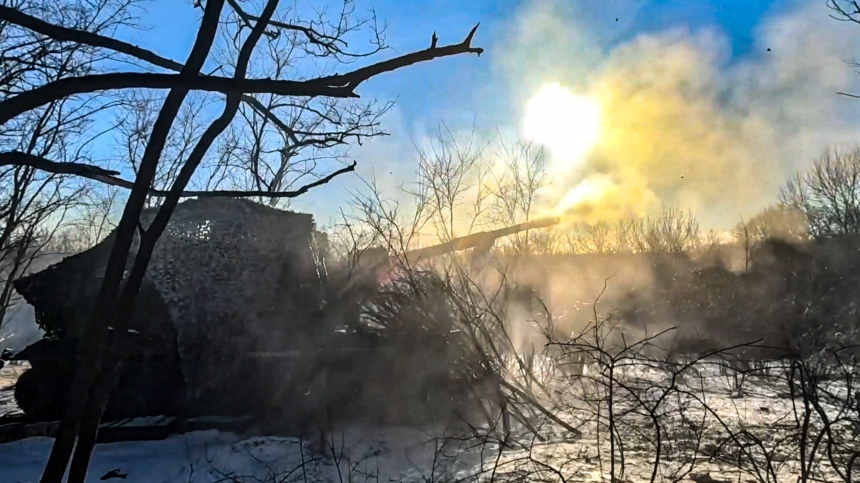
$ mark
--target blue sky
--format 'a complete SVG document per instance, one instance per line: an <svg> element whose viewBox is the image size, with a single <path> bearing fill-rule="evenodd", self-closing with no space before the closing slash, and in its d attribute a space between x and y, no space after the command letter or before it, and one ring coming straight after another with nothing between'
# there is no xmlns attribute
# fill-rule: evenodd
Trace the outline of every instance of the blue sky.
<svg viewBox="0 0 860 483"><path fill-rule="evenodd" d="M441 0L433 2L416 2L400 0L363 0L358 3L358 9L374 8L379 18L387 23L387 40L393 50L380 55L389 55L425 48L435 30L443 43L460 41L475 23L482 22L475 43L487 49L487 53L480 59L468 57L452 58L412 67L374 79L361 88L360 93L366 97L395 98L407 128L420 120L448 115L455 110L468 116L476 115L486 100L480 97L497 95L492 91L477 91L465 87L486 84L492 75L493 58L506 55L503 50L495 49L508 33L507 27L519 9L529 2L510 0ZM607 48L644 33L657 32L680 26L692 29L717 28L731 40L733 54L736 59L752 53L754 32L761 19L779 4L774 0L657 0L645 1L575 0L570 2L569 14L585 24L599 25ZM191 8L189 2L172 0L146 3L141 23L151 26L149 30L131 35L140 43L167 56L182 61L189 51L195 31L187 26L196 24L200 11ZM784 11L787 2L779 2Z"/></svg>

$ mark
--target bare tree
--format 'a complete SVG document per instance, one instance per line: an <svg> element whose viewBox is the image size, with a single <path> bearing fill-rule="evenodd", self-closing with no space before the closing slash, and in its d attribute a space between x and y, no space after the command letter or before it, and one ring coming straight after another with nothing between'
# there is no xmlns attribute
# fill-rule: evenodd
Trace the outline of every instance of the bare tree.
<svg viewBox="0 0 860 483"><path fill-rule="evenodd" d="M0 324L4 319L14 293L11 282L26 272L56 231L61 229L71 214L95 193L92 186L61 174L40 171L34 166L0 162ZM15 152L35 158L49 158L66 163L92 159L91 146L104 132L91 132L94 116L118 105L120 101L106 96L99 99L57 99L22 114L0 126L0 152ZM110 54L105 54L88 45L67 43L45 37L7 20L5 15L0 16L0 99L13 97L36 86L53 82L63 78L90 74L98 63L110 58ZM74 28L88 29L97 34L111 31L130 22L125 12L131 1L102 0L97 2L79 3L63 8L50 1L23 1L1 2L0 13L16 9L40 14L54 22Z"/></svg>
<svg viewBox="0 0 860 483"><path fill-rule="evenodd" d="M340 163L347 156L349 142L379 135L382 115L392 106L391 102L358 103L336 97L311 97L299 98L279 93L266 93L240 105L239 114L231 127L223 154L218 160L219 183L213 183L209 188L226 187L272 193L291 190L303 183L320 179L320 172ZM295 74L298 66L320 76L335 75L337 66L351 63L386 49L384 34L373 11L367 16L356 15L354 1L343 2L341 10L330 17L321 14L310 20L310 25L326 26L325 36L308 36L306 32L295 29L269 32L268 40L248 66L248 76L278 79ZM241 13L236 23L228 25L226 37L230 39L216 55L221 63L232 67L241 48L241 32L250 17ZM346 39L353 34L370 30L369 49L361 51L347 50ZM286 11L272 25L279 26L300 24L307 21L295 17L295 11ZM289 199L269 197L268 202L273 206ZM238 4L231 0L230 5L236 9Z"/></svg>
<svg viewBox="0 0 860 483"><path fill-rule="evenodd" d="M543 149L535 146L532 142L517 141L509 142L499 135L500 147L497 156L497 168L493 173L493 181L491 190L493 197L492 209L494 221L507 225L512 225L530 221L539 199L540 191L547 185L547 175L545 158ZM531 251L531 246L538 240L533 240L535 232L527 231L513 236L512 247L515 254L528 255ZM545 249L550 240L545 238L540 245ZM541 235L547 237L547 231Z"/></svg>
<svg viewBox="0 0 860 483"><path fill-rule="evenodd" d="M782 205L777 205L768 208L748 219L742 219L731 232L732 237L744 250L744 257L745 269L749 269L753 252L760 243L769 240L778 240L792 242L798 242L808 239L809 233L807 218L803 212L791 207Z"/></svg>
<svg viewBox="0 0 860 483"><path fill-rule="evenodd" d="M831 17L837 20L844 21L848 21L856 23L860 23L860 8L858 8L857 3L852 0L827 0L827 5L832 12Z"/></svg>
<svg viewBox="0 0 860 483"><path fill-rule="evenodd" d="M169 133L152 185L154 189L167 190L175 180L184 162L205 130L206 125L213 120L203 112L213 100L210 96L198 93L190 93L177 115L176 121ZM162 93L132 90L120 93L130 108L116 113L116 137L119 144L117 166L129 168L132 173L138 174L145 150L163 98ZM219 174L208 172L194 177L190 183L199 189L207 190L210 178ZM147 207L157 206L160 202L160 198L154 197L147 200ZM208 163L202 162L203 167L208 167Z"/></svg>
<svg viewBox="0 0 860 483"><path fill-rule="evenodd" d="M860 233L860 147L849 151L843 151L836 149L826 151L822 156L815 160L812 168L805 174L796 173L780 191L780 203L786 207L803 213L806 217L810 235L818 237Z"/></svg>
<svg viewBox="0 0 860 483"><path fill-rule="evenodd" d="M354 216L341 209L337 220L321 230L326 234L325 244L327 249L325 251L329 259L333 261L333 265L345 268L349 277L358 266L362 255L378 241L371 229L358 223Z"/></svg>
<svg viewBox="0 0 860 483"><path fill-rule="evenodd" d="M5 129L36 110L69 99L105 99L104 91L139 89L168 90L152 125L132 183L122 183L116 172L85 164L66 167L55 159L14 150L0 154L0 165L16 165L77 174L131 189L115 234L98 300L79 349L74 379L54 446L41 481L60 482L74 450L68 481L84 482L100 419L113 387L124 366L128 321L155 244L167 225L177 203L217 139L233 121L243 102L259 109L260 102L253 94L273 94L300 104L331 98L358 104L356 90L366 79L421 62L454 55L483 52L470 44L477 27L459 44L440 46L434 34L429 48L345 72L300 79L267 78L250 78L252 54L262 37L271 46L283 35L300 39L300 46L320 58L339 61L349 57L344 36L350 31L349 14L336 21L319 23L277 15L278 0L266 0L259 14L244 10L252 7L232 0L212 0L196 5L204 11L192 50L184 65L95 31L90 18L80 26L49 22L37 16L40 12L17 5L0 7L0 18L33 35L61 45L85 46L105 55L123 56L170 72L112 72L96 69L82 75L63 75L7 93L0 103L0 122ZM154 189L161 159L183 105L192 90L226 94L223 112L206 127L178 169L164 196L154 220L146 227L140 225L140 215ZM356 128L348 107L338 110L343 115L316 132L317 136L341 143L380 133L363 125ZM214 74L202 74L201 69L218 42L220 32L227 38L237 37L237 53L229 64L222 59ZM330 179L331 175L292 192L264 193L274 197L294 197ZM135 237L140 239L131 269L126 277L127 263ZM226 26L221 28L225 2L231 7ZM278 115L264 108L260 111L274 122ZM278 128L290 132L288 123ZM241 195L260 196L260 191ZM219 74L232 71L228 77Z"/></svg>
<svg viewBox="0 0 860 483"><path fill-rule="evenodd" d="M418 157L417 179L414 185L404 190L412 197L416 208L426 220L428 228L433 230L436 241L447 242L472 230L483 214L487 194L484 189L482 179L485 174L481 161L482 150L475 145L474 130L467 142L460 142L447 126L443 122L439 127L436 137L427 148L416 146ZM474 193L476 197L474 200L469 200L468 195Z"/></svg>
<svg viewBox="0 0 860 483"><path fill-rule="evenodd" d="M802 241L808 238L808 229L806 217L804 213L788 206L776 205L765 209L747 220L741 221L732 232L733 238L740 240L744 230L756 242L772 239L777 239L785 241Z"/></svg>
<svg viewBox="0 0 860 483"><path fill-rule="evenodd" d="M697 248L701 240L698 222L693 217L691 213L687 213L671 208L665 208L659 215L630 220L629 229L626 234L626 243L633 251L641 253L679 253Z"/></svg>
<svg viewBox="0 0 860 483"><path fill-rule="evenodd" d="M566 248L566 239L563 233L559 230L551 228L546 228L542 230L534 230L530 232L528 239L529 254L536 255L552 255L564 253Z"/></svg>
<svg viewBox="0 0 860 483"><path fill-rule="evenodd" d="M92 186L73 208L65 219L63 226L59 227L43 249L46 254L60 254L65 255L78 253L93 247L104 239L115 226L115 209L121 202L119 189L109 186Z"/></svg>
<svg viewBox="0 0 860 483"><path fill-rule="evenodd" d="M569 228L566 233L567 242L570 250L574 253L595 253L599 254L608 253L613 253L619 250L616 233L617 234L616 226L610 222L605 221L601 221L592 224L586 223L578 223Z"/></svg>

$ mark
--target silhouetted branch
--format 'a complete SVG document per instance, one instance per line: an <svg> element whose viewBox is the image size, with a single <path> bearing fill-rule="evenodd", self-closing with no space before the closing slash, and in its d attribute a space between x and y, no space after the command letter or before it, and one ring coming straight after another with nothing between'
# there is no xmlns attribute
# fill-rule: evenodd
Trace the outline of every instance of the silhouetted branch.
<svg viewBox="0 0 860 483"><path fill-rule="evenodd" d="M105 169L93 165L71 162L57 162L20 152L14 151L10 152L0 153L0 166L27 166L47 172L58 174L70 174L94 180L106 184L131 190L134 185L133 181L126 180L118 177L119 172ZM256 190L252 191L234 190L194 191L183 191L179 197L255 197L278 198L292 198L297 197L316 187L326 184L336 177L346 173L354 171L357 163L353 163L330 174L318 180L303 186L295 190L285 191L270 191ZM166 197L170 191L150 189L148 195L158 197Z"/></svg>
<svg viewBox="0 0 860 483"><path fill-rule="evenodd" d="M5 166L28 166L39 170L56 174L70 174L92 179L105 176L109 177L119 175L119 172L105 169L97 166L73 162L57 162L48 160L38 156L17 151L0 153L0 167Z"/></svg>
<svg viewBox="0 0 860 483"><path fill-rule="evenodd" d="M293 198L301 195L316 187L326 184L336 177L346 173L354 171L357 164L355 161L353 163L330 174L314 182L304 185L296 190L284 191L276 191L272 192L266 191L218 190L212 191L183 191L180 197L254 197L277 198ZM155 196L164 196L168 192L157 191Z"/></svg>
<svg viewBox="0 0 860 483"><path fill-rule="evenodd" d="M15 24L51 38L58 41L66 41L108 49L134 57L160 67L178 72L184 67L181 63L161 56L151 51L132 44L101 35L85 31L73 29L47 22L27 14L15 8L0 5L0 19Z"/></svg>
<svg viewBox="0 0 860 483"><path fill-rule="evenodd" d="M430 61L439 58L468 53L482 54L484 49L472 47L471 41L479 25L476 25L461 43L440 47L433 47L384 61L343 74L322 77L305 81L266 79L241 79L211 76L185 76L177 74L123 72L64 78L14 96L0 103L0 123L4 123L22 113L69 96L107 90L135 88L168 89L176 87L222 93L268 93L288 96L311 97L355 98L359 97L354 91L361 83L372 77L418 63Z"/></svg>
<svg viewBox="0 0 860 483"><path fill-rule="evenodd" d="M319 31L315 28L273 20L269 20L268 25L278 29L296 31L304 35L308 42L319 47L327 54L334 54L352 57L364 57L375 54L381 50L379 46L375 49L369 52L359 54L344 51L340 45L347 48L347 43L338 35L329 35ZM260 18L244 11L236 0L227 0L227 2L234 10L245 25L250 26ZM271 38L276 38L280 32L274 31L269 31L265 34Z"/></svg>
<svg viewBox="0 0 860 483"><path fill-rule="evenodd" d="M142 48L132 44L94 33L69 28L47 22L10 7L0 6L0 18L58 41L68 41L112 50L146 62L155 66L178 72L182 70L184 64L162 56L150 50ZM257 112L268 119L297 141L294 134L289 126L276 116L259 101L250 95L242 95L242 101L248 104Z"/></svg>

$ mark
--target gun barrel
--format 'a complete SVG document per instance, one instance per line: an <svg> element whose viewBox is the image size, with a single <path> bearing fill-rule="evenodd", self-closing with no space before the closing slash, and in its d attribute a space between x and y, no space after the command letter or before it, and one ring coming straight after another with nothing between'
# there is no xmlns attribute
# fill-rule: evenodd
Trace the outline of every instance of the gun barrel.
<svg viewBox="0 0 860 483"><path fill-rule="evenodd" d="M544 228L556 225L561 222L559 218L543 218L512 226L490 231L481 232L454 239L448 242L423 248L412 250L406 253L407 260L411 263L457 251L473 248L477 246L490 244L497 239L503 237L527 230Z"/></svg>

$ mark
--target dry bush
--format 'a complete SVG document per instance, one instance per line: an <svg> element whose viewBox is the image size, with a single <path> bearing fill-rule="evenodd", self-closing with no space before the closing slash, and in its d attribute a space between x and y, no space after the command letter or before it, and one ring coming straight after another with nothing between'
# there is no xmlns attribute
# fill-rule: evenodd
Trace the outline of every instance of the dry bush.
<svg viewBox="0 0 860 483"><path fill-rule="evenodd" d="M627 246L631 251L639 253L680 253L692 251L698 248L701 240L699 226L692 214L671 208L664 208L659 215L635 219L631 219L625 233L625 241Z"/></svg>
<svg viewBox="0 0 860 483"><path fill-rule="evenodd" d="M860 232L860 147L848 151L836 149L826 151L822 156L815 160L812 167L808 172L795 174L782 189L779 196L780 203L788 208L799 211L805 215L810 235L817 238L839 235L854 234Z"/></svg>
<svg viewBox="0 0 860 483"><path fill-rule="evenodd" d="M577 223L570 227L565 234L570 252L580 254L594 254L617 253L628 251L627 242L627 234L630 227L624 222L612 223L605 221L601 221L593 224L585 223Z"/></svg>

